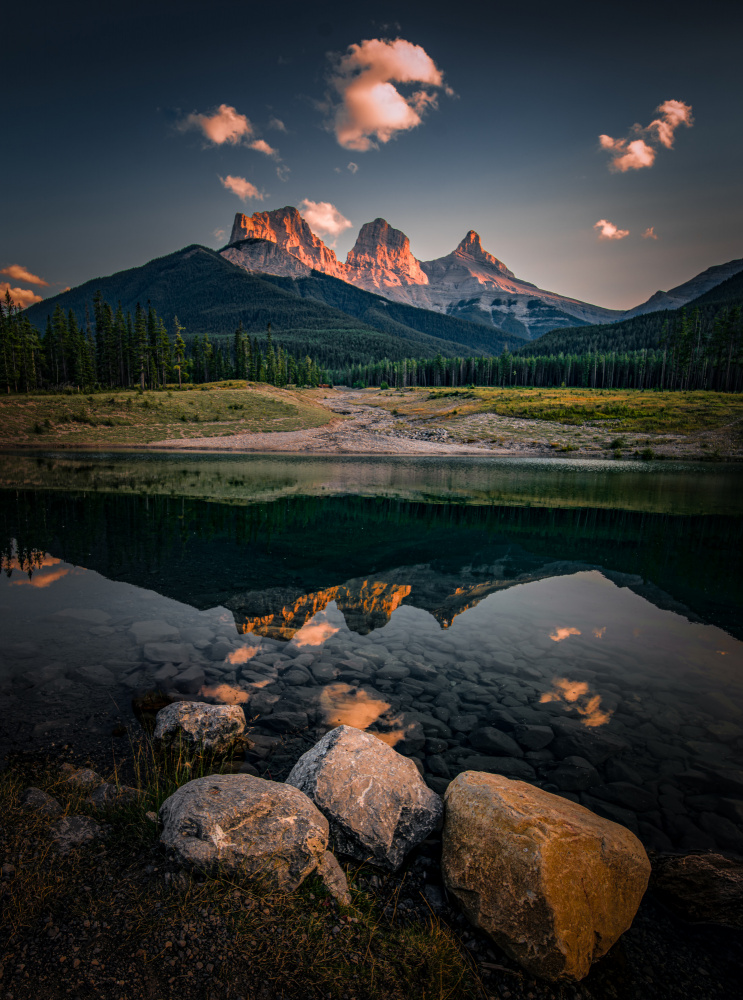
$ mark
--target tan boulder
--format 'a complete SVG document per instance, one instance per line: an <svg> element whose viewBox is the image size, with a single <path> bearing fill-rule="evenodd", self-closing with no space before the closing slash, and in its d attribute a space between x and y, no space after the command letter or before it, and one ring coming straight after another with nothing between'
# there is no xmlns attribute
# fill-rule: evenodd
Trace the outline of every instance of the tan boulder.
<svg viewBox="0 0 743 1000"><path fill-rule="evenodd" d="M650 877L650 865L643 846L628 829L598 816L582 806L522 782L487 773L469 771L460 774L447 786L442 866L446 887L456 896L470 922L484 930L507 953L531 973L549 979L581 980L588 972L592 963L605 954L632 922Z"/></svg>

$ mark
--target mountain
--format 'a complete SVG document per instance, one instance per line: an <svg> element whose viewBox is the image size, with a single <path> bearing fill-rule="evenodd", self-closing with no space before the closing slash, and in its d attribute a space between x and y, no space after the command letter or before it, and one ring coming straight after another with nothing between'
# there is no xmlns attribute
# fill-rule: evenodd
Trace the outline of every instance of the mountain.
<svg viewBox="0 0 743 1000"><path fill-rule="evenodd" d="M65 312L72 310L83 327L97 290L114 308L120 302L124 311L134 312L137 304L153 306L170 329L174 314L185 325L186 337L207 333L213 338L231 337L240 321L248 332L263 336L270 321L274 341L297 355L309 355L324 366L336 368L387 358L454 356L467 352L499 353L505 340L501 332L408 307L397 307L385 299L358 290L341 281L310 270L302 288L295 286L290 278L253 274L206 247L193 245L138 267L95 279L29 307L24 313L41 331L58 303ZM261 239L246 241L259 247L267 259L283 251L275 244ZM350 304L354 314L344 308L344 298L356 300ZM335 291L324 286L338 286ZM511 346L518 342L511 336Z"/></svg>
<svg viewBox="0 0 743 1000"><path fill-rule="evenodd" d="M614 350L622 352L659 347L663 336L664 327L673 330L680 320L683 309L689 312L698 308L703 332L711 329L718 313L735 306L743 306L743 269L736 274L676 309L664 309L660 311L643 313L610 325L595 325L554 330L518 349L516 353L523 355L578 354L591 351L608 352ZM696 279L692 279L686 286L692 286Z"/></svg>
<svg viewBox="0 0 743 1000"><path fill-rule="evenodd" d="M556 327L566 327L581 323L603 323L620 318L623 314L547 291L516 277L505 264L483 248L479 235L471 229L452 253L432 261L419 261L412 254L408 237L380 217L362 226L355 244L343 262L313 234L296 209L289 206L269 212L258 212L250 217L237 213L233 226L230 245L221 252L223 256L247 270L297 278L308 276L308 269L314 269L396 302L498 329L528 340ZM273 252L256 242L260 239L276 244Z"/></svg>
<svg viewBox="0 0 743 1000"><path fill-rule="evenodd" d="M743 271L743 259L737 259L729 262L711 267L686 282L667 291L657 291L645 302L630 310L625 313L625 319L655 311L677 309L691 302L727 280Z"/></svg>

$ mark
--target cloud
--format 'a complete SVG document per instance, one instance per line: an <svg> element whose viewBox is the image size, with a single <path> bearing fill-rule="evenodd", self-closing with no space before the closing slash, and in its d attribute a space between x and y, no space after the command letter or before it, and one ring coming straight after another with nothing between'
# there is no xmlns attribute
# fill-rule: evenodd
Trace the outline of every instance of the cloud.
<svg viewBox="0 0 743 1000"><path fill-rule="evenodd" d="M283 121L273 116L268 123L268 128L274 130L283 132L287 132L287 129Z"/></svg>
<svg viewBox="0 0 743 1000"><path fill-rule="evenodd" d="M312 230L319 235L336 238L344 231L352 226L352 222L343 216L334 205L327 202L316 203L305 198L298 206L301 213Z"/></svg>
<svg viewBox="0 0 743 1000"><path fill-rule="evenodd" d="M213 232L213 238L219 242L223 242L226 237L226 230L219 228Z"/></svg>
<svg viewBox="0 0 743 1000"><path fill-rule="evenodd" d="M612 223L605 219L601 219L592 227L599 232L599 239L604 240L621 240L629 235L629 231L620 229Z"/></svg>
<svg viewBox="0 0 743 1000"><path fill-rule="evenodd" d="M31 290L18 287L11 287L8 282L0 282L0 298L4 299L7 291L11 299L15 305L21 308L25 308L38 302L42 301L42 297Z"/></svg>
<svg viewBox="0 0 743 1000"><path fill-rule="evenodd" d="M548 637L555 642L565 641L564 640L573 635L581 635L581 631L574 627L556 627L552 634Z"/></svg>
<svg viewBox="0 0 743 1000"><path fill-rule="evenodd" d="M220 177L220 181L226 189L230 190L242 200L254 199L260 201L264 199L265 194L259 191L257 187L244 178L229 175L225 178Z"/></svg>
<svg viewBox="0 0 743 1000"><path fill-rule="evenodd" d="M177 125L182 132L192 129L199 129L209 141L216 145L227 143L236 144L253 134L253 126L246 116L238 113L235 108L222 103L212 115L207 115L195 113L190 114Z"/></svg>
<svg viewBox="0 0 743 1000"><path fill-rule="evenodd" d="M279 164L276 168L276 174L279 180L283 182L288 181L289 175L291 171L289 167L284 164Z"/></svg>
<svg viewBox="0 0 743 1000"><path fill-rule="evenodd" d="M253 141L249 144L250 148L269 156L276 157L278 156L278 150L270 146L265 140L258 139Z"/></svg>
<svg viewBox="0 0 743 1000"><path fill-rule="evenodd" d="M608 723L614 711L601 709L601 697L597 694L592 695L587 682L572 681L566 678L554 678L553 683L553 691L541 694L540 703L563 702L576 710L581 717L581 722L585 727L594 728Z"/></svg>
<svg viewBox="0 0 743 1000"><path fill-rule="evenodd" d="M374 138L385 144L399 132L409 130L421 124L423 113L436 106L437 97L434 90L419 89L406 98L393 84L421 83L433 88L444 88L443 75L422 47L397 37L394 41L372 38L350 46L345 54L337 62L330 82L340 98L340 104L336 107L333 126L338 143L344 148L365 151L376 145Z"/></svg>
<svg viewBox="0 0 743 1000"><path fill-rule="evenodd" d="M624 140L615 140L607 135L602 135L598 138L603 149L612 150L613 158L609 169L619 172L625 172L631 169L639 169L652 166L656 157L656 150L650 146L642 139L637 139L632 141Z"/></svg>
<svg viewBox="0 0 743 1000"><path fill-rule="evenodd" d="M49 283L43 279L31 273L22 265L14 264L0 270L0 274L5 275L15 280L46 287L49 287Z"/></svg>
<svg viewBox="0 0 743 1000"><path fill-rule="evenodd" d="M673 147L675 129L682 124L691 127L694 123L691 106L676 100L666 100L656 110L660 117L652 121L648 127L649 130L654 130L657 134L658 140L667 148Z"/></svg>
<svg viewBox="0 0 743 1000"><path fill-rule="evenodd" d="M644 231L642 235L643 239L647 239L658 240L659 238L655 232L654 227L649 227Z"/></svg>
<svg viewBox="0 0 743 1000"><path fill-rule="evenodd" d="M348 163L347 168L352 174L354 174L358 171L359 167L357 166L359 165L352 161Z"/></svg>
<svg viewBox="0 0 743 1000"><path fill-rule="evenodd" d="M680 125L691 127L694 123L691 106L676 100L666 100L655 109L658 116L644 128L636 122L632 127L628 136L623 139L616 139L604 134L599 136L600 147L612 153L610 169L617 172L623 172L650 167L654 164L658 150L658 144L669 149L673 147L675 132Z"/></svg>

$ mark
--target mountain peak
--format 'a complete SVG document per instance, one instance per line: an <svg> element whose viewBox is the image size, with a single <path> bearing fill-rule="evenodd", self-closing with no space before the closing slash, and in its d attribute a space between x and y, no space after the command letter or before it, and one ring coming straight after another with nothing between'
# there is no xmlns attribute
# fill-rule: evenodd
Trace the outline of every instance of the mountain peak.
<svg viewBox="0 0 743 1000"><path fill-rule="evenodd" d="M320 238L314 234L295 206L285 207L267 212L255 212L251 217L241 213L236 214L229 243L234 244L247 239L263 239L274 243L308 267L319 270L337 277L344 277L345 270L344 265L339 262L334 252L326 246Z"/></svg>
<svg viewBox="0 0 743 1000"><path fill-rule="evenodd" d="M507 268L505 264L484 249L479 234L473 230L469 230L465 237L461 240L453 253L458 256L463 256L495 269L500 273L514 278L513 273Z"/></svg>
<svg viewBox="0 0 743 1000"><path fill-rule="evenodd" d="M355 244L347 256L346 263L351 281L361 280L366 289L380 289L393 286L426 284L428 280L410 249L409 239L403 232L392 227L382 217L362 226Z"/></svg>

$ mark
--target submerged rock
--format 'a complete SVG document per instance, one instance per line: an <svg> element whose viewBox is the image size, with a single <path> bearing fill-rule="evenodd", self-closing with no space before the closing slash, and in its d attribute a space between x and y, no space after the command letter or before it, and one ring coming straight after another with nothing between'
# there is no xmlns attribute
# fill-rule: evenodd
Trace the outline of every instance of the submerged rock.
<svg viewBox="0 0 743 1000"><path fill-rule="evenodd" d="M183 863L206 869L219 865L264 879L270 888L292 891L318 866L326 851L328 840L328 822L307 797L296 788L245 774L217 774L193 780L182 786L164 802L159 811L159 818L163 825L161 841Z"/></svg>
<svg viewBox="0 0 743 1000"><path fill-rule="evenodd" d="M154 739L170 745L180 742L189 749L199 748L212 753L226 753L234 746L237 740L244 732L246 723L243 709L237 705L216 705L194 702L175 702L160 710L157 714Z"/></svg>
<svg viewBox="0 0 743 1000"><path fill-rule="evenodd" d="M396 870L410 849L423 840L439 822L442 814L441 800L423 781L414 762L401 755L373 735L343 724L332 731L299 759L286 780L307 794L327 818L337 851L364 860L368 859L381 867Z"/></svg>
<svg viewBox="0 0 743 1000"><path fill-rule="evenodd" d="M499 946L531 973L550 979L580 980L587 974L593 961L604 955L631 923L647 886L651 866L641 844L630 831L595 815L577 804L524 783L485 773L463 772L447 787L442 866L446 886L457 898L470 921L488 933Z"/></svg>

